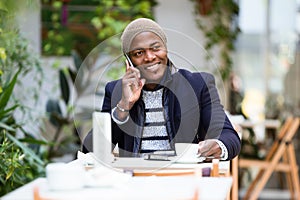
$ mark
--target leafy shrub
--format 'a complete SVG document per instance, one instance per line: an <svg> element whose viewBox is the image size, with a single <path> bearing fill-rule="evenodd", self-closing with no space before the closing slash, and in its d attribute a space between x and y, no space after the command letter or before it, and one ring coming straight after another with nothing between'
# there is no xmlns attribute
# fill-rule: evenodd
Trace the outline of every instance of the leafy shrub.
<svg viewBox="0 0 300 200"><path fill-rule="evenodd" d="M35 75L32 77L38 87L41 83L42 79L42 71L38 60L28 48L28 43L26 39L24 39L13 25L13 1L0 0L0 158L0 196L1 196L22 185L23 185L39 176L43 175L45 163L31 147L36 146L32 143L38 144L43 142L37 140L23 128L24 122L16 119L14 115L18 111L31 112L21 102L14 93L14 89L17 84L21 85L22 84L19 80L21 76L24 76L31 72L35 72ZM33 91L38 88L32 88ZM31 95L25 94L29 97Z"/></svg>

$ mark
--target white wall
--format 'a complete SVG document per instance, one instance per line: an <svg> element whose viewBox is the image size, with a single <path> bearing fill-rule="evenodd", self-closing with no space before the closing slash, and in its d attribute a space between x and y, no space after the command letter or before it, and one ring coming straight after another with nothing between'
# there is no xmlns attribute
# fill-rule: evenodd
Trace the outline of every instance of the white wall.
<svg viewBox="0 0 300 200"><path fill-rule="evenodd" d="M193 13L193 3L189 0L159 0L157 7L155 7L154 13L156 21L164 28L167 33L168 41L168 49L170 53L169 56L181 67L189 67L186 62L189 62L196 66L203 68L202 63L206 62L205 58L203 59L204 52L203 45L204 40L203 35L199 29L198 29L195 21L195 17Z"/></svg>
<svg viewBox="0 0 300 200"><path fill-rule="evenodd" d="M21 32L21 34L29 40L30 48L34 49L34 53L40 54L41 40L41 36L40 32L41 28L40 17L40 1L38 0L32 0L30 4L26 4L29 2L25 1L21 3L25 5L20 6L22 7L18 12L16 16L17 18L17 22L19 25Z"/></svg>

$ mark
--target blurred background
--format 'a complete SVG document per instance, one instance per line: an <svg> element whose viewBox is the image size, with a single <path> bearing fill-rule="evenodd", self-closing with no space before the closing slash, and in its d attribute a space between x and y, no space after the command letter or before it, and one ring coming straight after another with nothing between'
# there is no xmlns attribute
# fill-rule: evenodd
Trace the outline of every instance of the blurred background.
<svg viewBox="0 0 300 200"><path fill-rule="evenodd" d="M76 158L76 153L81 150L81 141L92 127L91 122L92 111L101 109L104 84L109 80L119 78L124 71L124 61L120 49L119 38L125 26L132 20L139 17L146 17L154 19L165 29L168 37L169 56L175 63L179 67L197 71L209 71L215 75L222 103L230 115L237 116L257 122L272 118L282 123L290 113L299 117L300 111L300 53L299 33L300 29L299 0L222 0L218 1L208 0L85 0L27 0L19 1L0 0L0 139L1 143L0 150L1 159L0 164L0 196L37 177L44 175L44 167L48 162L59 161L67 162ZM243 142L241 157L263 158L275 130L255 130L251 129L245 131L242 138ZM300 138L296 135L295 146L298 151ZM269 184L269 187L279 188L278 184ZM247 185L248 181L242 181L241 186Z"/></svg>

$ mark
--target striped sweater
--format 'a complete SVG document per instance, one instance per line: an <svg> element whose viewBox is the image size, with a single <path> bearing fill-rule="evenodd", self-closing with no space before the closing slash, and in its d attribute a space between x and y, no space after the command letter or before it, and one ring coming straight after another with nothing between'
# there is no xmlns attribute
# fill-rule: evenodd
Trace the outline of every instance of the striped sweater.
<svg viewBox="0 0 300 200"><path fill-rule="evenodd" d="M145 106L146 118L144 127L143 131L141 147L141 153L146 153L151 152L157 150L171 150L169 139L166 128L164 115L162 101L163 88L160 89L155 91L147 91L143 90L143 99Z"/></svg>

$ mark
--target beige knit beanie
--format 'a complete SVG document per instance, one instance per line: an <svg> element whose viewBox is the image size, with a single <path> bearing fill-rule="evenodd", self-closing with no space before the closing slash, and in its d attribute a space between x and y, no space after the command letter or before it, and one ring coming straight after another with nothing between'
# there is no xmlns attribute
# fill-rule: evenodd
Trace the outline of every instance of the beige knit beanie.
<svg viewBox="0 0 300 200"><path fill-rule="evenodd" d="M121 37L122 47L123 53L127 53L130 51L130 47L131 43L135 36L142 32L152 32L158 36L159 37L160 37L163 42L163 43L166 48L167 39L165 34L163 30L157 23L150 19L146 18L139 18L135 20L134 20L128 24L123 33Z"/></svg>

